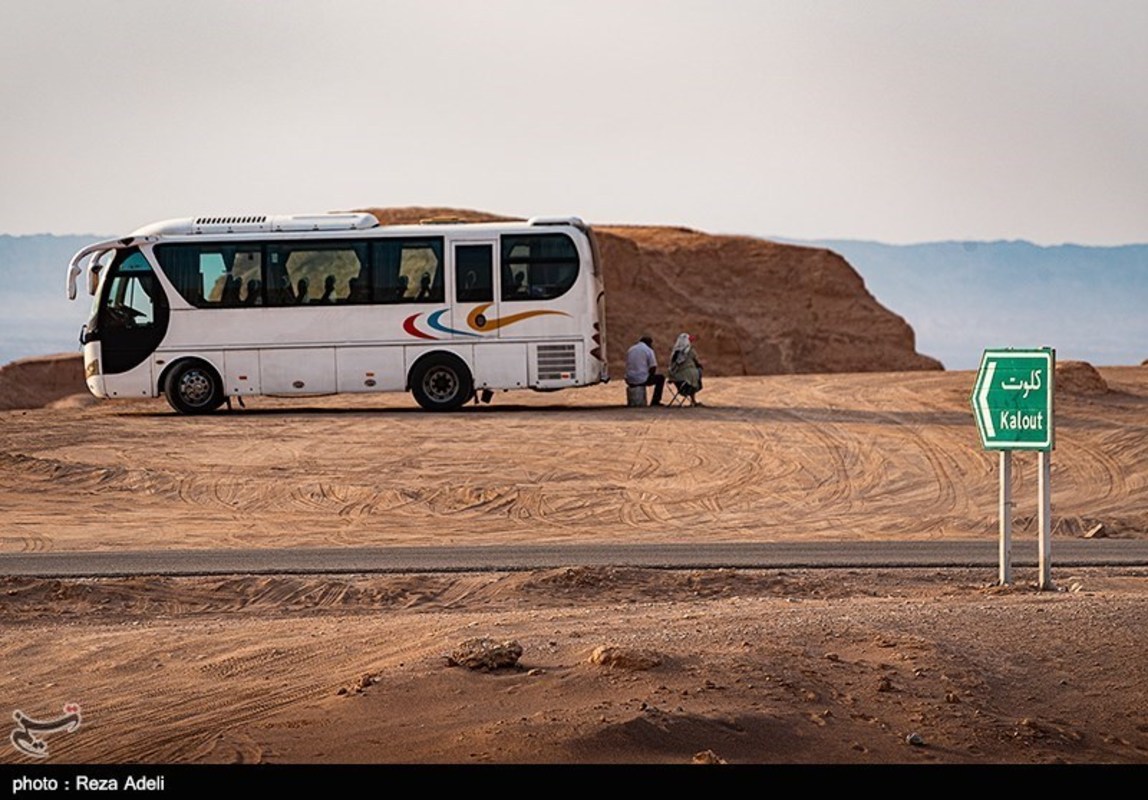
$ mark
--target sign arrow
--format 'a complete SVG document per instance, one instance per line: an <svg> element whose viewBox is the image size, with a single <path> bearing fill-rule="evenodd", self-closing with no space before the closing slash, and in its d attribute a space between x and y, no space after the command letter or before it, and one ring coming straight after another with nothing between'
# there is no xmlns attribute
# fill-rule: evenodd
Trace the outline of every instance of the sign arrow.
<svg viewBox="0 0 1148 800"><path fill-rule="evenodd" d="M988 361L986 367L984 378L982 382L980 392L978 393L977 402L981 412L981 420L986 430L986 434L989 439L995 438L996 434L992 422L992 417L988 402L988 397L996 367L997 361Z"/></svg>

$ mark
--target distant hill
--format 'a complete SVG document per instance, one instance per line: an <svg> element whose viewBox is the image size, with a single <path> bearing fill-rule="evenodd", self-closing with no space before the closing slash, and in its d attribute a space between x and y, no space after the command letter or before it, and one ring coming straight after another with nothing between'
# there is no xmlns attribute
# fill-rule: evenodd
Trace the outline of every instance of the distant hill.
<svg viewBox="0 0 1148 800"><path fill-rule="evenodd" d="M850 240L791 241L832 249L856 268L878 301L902 314L916 330L918 349L941 360L947 369L976 369L983 348L1055 346L1059 360L1075 359L1106 366L1139 365L1148 355L1148 244L1102 247L1070 245L1040 246L1024 241L956 242L896 245Z"/></svg>
<svg viewBox="0 0 1148 800"><path fill-rule="evenodd" d="M85 322L89 308L89 298L84 293L74 302L68 302L65 292L67 266L71 257L81 248L104 237L91 235L61 236L41 234L20 236L0 235L0 294L5 300L5 312L0 321L0 366L21 357L63 352L79 352L78 335L80 326Z"/></svg>

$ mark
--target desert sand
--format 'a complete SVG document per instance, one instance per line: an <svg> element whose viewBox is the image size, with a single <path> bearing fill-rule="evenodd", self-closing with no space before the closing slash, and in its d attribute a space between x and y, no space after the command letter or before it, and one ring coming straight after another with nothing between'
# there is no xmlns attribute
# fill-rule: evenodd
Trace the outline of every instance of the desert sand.
<svg viewBox="0 0 1148 800"><path fill-rule="evenodd" d="M47 736L51 763L482 764L1148 764L1148 568L1059 569L1053 562L1053 591L1037 591L1034 571L1018 569L1012 586L997 586L993 570L645 570L580 566L521 573L8 579L0 580L0 687L10 709L49 719L71 702L83 708L80 728ZM101 403L80 395L0 414L0 548L3 552L278 547L579 543L849 541L996 537L996 456L980 448L968 403L973 373L926 371L707 378L702 408L626 409L620 384L550 394L508 393L450 415L426 415L405 395L249 400L245 408L201 418L177 417L162 400ZM1053 470L1053 537L1148 536L1148 368L1062 366ZM1035 537L1035 455L1015 457L1016 537ZM457 663L463 643L481 638L522 648L512 666L476 670ZM31 762L6 746L0 764Z"/></svg>

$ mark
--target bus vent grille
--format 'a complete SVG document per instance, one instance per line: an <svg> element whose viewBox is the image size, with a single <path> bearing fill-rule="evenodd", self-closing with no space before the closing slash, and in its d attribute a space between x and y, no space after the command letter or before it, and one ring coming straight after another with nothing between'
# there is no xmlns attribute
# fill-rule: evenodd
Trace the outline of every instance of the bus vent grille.
<svg viewBox="0 0 1148 800"><path fill-rule="evenodd" d="M265 224L268 218L264 215L262 216L231 216L199 217L194 220L194 224L199 225L226 225L249 224Z"/></svg>
<svg viewBox="0 0 1148 800"><path fill-rule="evenodd" d="M538 345L537 350L538 380L567 380L575 377L577 367L576 348L574 344L556 344L552 345Z"/></svg>

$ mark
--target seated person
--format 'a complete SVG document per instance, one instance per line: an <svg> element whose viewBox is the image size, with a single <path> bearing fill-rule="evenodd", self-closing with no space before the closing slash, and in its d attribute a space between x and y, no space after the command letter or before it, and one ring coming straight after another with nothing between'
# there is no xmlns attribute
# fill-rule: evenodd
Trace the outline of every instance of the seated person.
<svg viewBox="0 0 1148 800"><path fill-rule="evenodd" d="M420 281L420 287L417 295L416 296L416 301L431 300L431 278L429 273L424 271L421 276Z"/></svg>
<svg viewBox="0 0 1148 800"><path fill-rule="evenodd" d="M347 299L347 303L365 303L369 301L369 296L363 282L357 277L353 277L348 280L349 292Z"/></svg>
<svg viewBox="0 0 1148 800"><path fill-rule="evenodd" d="M697 357L693 344L697 337L683 332L678 338L671 353L668 373L670 380L674 381L679 393L688 398L692 406L701 405L696 398L697 393L702 389L702 365Z"/></svg>
<svg viewBox="0 0 1148 800"><path fill-rule="evenodd" d="M662 406L662 398L665 376L657 372L656 358L652 348L653 340L649 335L644 335L627 351L626 362L625 381L629 387L646 386L654 386L654 391L651 406Z"/></svg>
<svg viewBox="0 0 1148 800"><path fill-rule="evenodd" d="M392 291L393 291L393 299L396 301L400 301L405 298L409 284L409 278L405 275L399 275L397 279L397 284Z"/></svg>
<svg viewBox="0 0 1148 800"><path fill-rule="evenodd" d="M224 280L224 285L222 290L221 305L231 307L240 305L240 296L243 283L241 279L229 273L228 273Z"/></svg>

